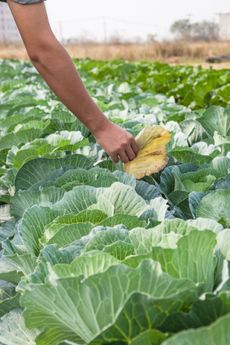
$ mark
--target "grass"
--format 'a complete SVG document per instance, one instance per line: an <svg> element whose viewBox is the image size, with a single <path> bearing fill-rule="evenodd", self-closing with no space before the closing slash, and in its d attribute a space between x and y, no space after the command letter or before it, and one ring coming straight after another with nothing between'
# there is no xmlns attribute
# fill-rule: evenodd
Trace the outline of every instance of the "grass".
<svg viewBox="0 0 230 345"><path fill-rule="evenodd" d="M230 55L230 46L229 42L185 42L181 41L165 42L135 43L124 43L117 41L107 43L95 43L91 42L87 43L80 43L73 45L66 45L65 47L72 57L84 58L89 57L95 59L111 60L116 59L124 59L132 61L146 60L153 61L159 61L176 64L178 63L197 64L202 64L205 68L211 65L204 62L208 56L225 55ZM0 58L14 58L27 60L28 58L25 48L21 45L8 45L0 47ZM230 62L212 65L217 68L230 68Z"/></svg>

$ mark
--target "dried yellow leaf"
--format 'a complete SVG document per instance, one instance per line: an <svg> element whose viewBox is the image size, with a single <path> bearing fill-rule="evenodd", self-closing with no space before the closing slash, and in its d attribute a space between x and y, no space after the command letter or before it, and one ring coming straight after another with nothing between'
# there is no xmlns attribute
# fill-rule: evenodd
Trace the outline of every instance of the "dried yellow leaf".
<svg viewBox="0 0 230 345"><path fill-rule="evenodd" d="M137 135L136 139L139 149L137 156L134 160L124 164L124 170L129 174L135 176L136 179L140 179L145 176L149 176L160 171L166 166L168 161L166 153L166 145L170 142L171 138L171 133L160 126L147 126Z"/></svg>

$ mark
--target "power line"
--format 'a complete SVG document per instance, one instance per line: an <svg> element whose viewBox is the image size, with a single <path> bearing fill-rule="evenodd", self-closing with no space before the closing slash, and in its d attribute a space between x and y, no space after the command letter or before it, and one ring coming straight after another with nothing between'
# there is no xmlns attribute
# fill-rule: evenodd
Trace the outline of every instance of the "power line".
<svg viewBox="0 0 230 345"><path fill-rule="evenodd" d="M150 23L137 21L122 19L115 18L111 17L108 17L107 19L112 21L125 23L130 24L132 24L144 26L155 26L154 23Z"/></svg>
<svg viewBox="0 0 230 345"><path fill-rule="evenodd" d="M95 21L99 21L103 22L105 21L108 23L110 21L122 23L127 24L132 24L136 25L147 26L151 27L156 26L154 23L146 22L142 21L144 22L129 20L120 18L110 17L89 17L85 18L78 18L66 19L62 19L61 22L69 22L67 23L73 22L77 23L80 22Z"/></svg>
<svg viewBox="0 0 230 345"><path fill-rule="evenodd" d="M65 19L53 22L57 27L60 40L63 40L65 35L64 34L68 28L72 27L73 32L73 24L76 31L83 27L85 23L90 21L92 23L91 28L92 30L92 26L96 25L96 29L100 28L101 36L106 43L108 40L108 36L112 34L111 28L118 30L118 31L130 29L130 25L134 25L137 27L144 27L150 32L157 31L159 27L153 24L155 23L150 23L120 18L111 17L107 17L93 17L77 18ZM135 30L132 27L131 30ZM79 25L79 23L83 23Z"/></svg>

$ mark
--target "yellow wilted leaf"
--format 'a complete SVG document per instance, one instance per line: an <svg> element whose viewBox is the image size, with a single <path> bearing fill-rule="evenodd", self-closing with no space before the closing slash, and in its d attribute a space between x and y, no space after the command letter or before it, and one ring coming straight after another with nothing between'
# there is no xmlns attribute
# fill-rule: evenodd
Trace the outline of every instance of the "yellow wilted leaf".
<svg viewBox="0 0 230 345"><path fill-rule="evenodd" d="M137 135L136 139L139 149L137 156L134 160L124 164L124 169L127 173L136 177L136 179L140 179L145 176L149 176L154 173L156 173L163 169L167 164L168 161L166 153L166 145L170 142L171 138L170 132L159 126L147 126Z"/></svg>

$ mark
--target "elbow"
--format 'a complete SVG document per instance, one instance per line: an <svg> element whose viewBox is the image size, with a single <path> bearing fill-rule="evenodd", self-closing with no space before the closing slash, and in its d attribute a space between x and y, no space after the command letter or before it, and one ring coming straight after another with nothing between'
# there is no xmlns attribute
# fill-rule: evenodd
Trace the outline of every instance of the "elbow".
<svg viewBox="0 0 230 345"><path fill-rule="evenodd" d="M28 52L29 58L33 64L37 65L37 64L46 66L51 62L52 58L52 50L50 49L45 50L47 51L41 50L35 50Z"/></svg>
<svg viewBox="0 0 230 345"><path fill-rule="evenodd" d="M33 64L37 64L39 63L43 60L43 56L42 52L38 51L34 50L36 51L28 51L28 54L29 58Z"/></svg>
<svg viewBox="0 0 230 345"><path fill-rule="evenodd" d="M51 63L52 64L53 59L56 54L56 52L58 48L58 46L56 42L40 42L42 43L35 45L37 46L29 47L27 50L29 58L33 64L37 64L46 66Z"/></svg>

